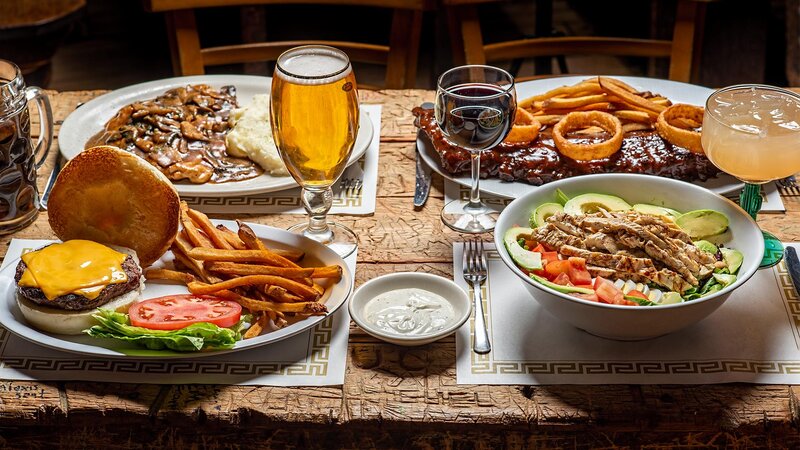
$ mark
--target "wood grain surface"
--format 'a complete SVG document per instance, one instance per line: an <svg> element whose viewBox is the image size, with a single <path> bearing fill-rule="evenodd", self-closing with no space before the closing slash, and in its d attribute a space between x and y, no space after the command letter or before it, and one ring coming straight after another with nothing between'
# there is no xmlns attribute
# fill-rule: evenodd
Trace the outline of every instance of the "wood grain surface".
<svg viewBox="0 0 800 450"><path fill-rule="evenodd" d="M793 386L732 384L712 385L487 386L456 384L454 337L413 349L378 342L352 325L344 386L319 388L127 384L72 382L55 383L0 381L0 444L10 447L68 447L125 448L158 447L237 448L449 448L470 449L509 448L726 448L800 448L800 391ZM433 192L425 207L416 212L411 203L414 184L414 135L410 108L434 96L429 90L361 92L363 103L383 103L379 189L375 215L367 217L338 217L359 234L360 246L356 278L357 286L378 275L400 271L424 271L452 278L452 243L464 238L441 225L439 214L443 201L442 177L434 176ZM761 216L761 225L785 240L800 240L800 197L784 197L788 213ZM103 92L49 92L56 120L63 120L77 105ZM53 238L44 211L32 226L0 240L0 254L4 254L11 238ZM246 216L249 220L282 228L297 221L297 215ZM40 187L44 184L57 154L54 150L40 173Z"/></svg>

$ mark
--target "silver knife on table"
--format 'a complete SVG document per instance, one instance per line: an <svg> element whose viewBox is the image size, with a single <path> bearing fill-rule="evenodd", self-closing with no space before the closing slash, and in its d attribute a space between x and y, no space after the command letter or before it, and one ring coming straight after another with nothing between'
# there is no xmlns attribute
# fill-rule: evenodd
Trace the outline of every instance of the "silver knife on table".
<svg viewBox="0 0 800 450"><path fill-rule="evenodd" d="M423 139L424 135L422 130L418 130L415 146L416 173L415 180L415 190L413 203L415 207L419 207L423 206L427 199L429 194L431 181L431 170L422 159L420 153L420 145L425 145L420 141ZM422 108L431 109L435 106L431 102L422 103Z"/></svg>
<svg viewBox="0 0 800 450"><path fill-rule="evenodd" d="M795 288L796 292L800 293L800 259L799 259L796 251L793 247L787 246L784 253L785 261L790 277Z"/></svg>

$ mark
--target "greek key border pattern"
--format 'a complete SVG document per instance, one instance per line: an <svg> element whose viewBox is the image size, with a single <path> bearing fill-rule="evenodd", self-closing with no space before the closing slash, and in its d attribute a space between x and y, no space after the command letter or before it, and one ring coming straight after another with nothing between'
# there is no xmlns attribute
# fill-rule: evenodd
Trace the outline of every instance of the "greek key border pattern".
<svg viewBox="0 0 800 450"><path fill-rule="evenodd" d="M238 375L327 376L330 358L330 346L333 334L333 316L329 316L314 327L310 336L310 350L308 360L300 363L274 362L259 363L237 362L217 362L198 360L164 361L156 360L115 359L61 359L18 357L12 358L0 357L0 368L8 368L32 371L38 370L73 371L91 371L125 373L164 374ZM0 348L4 349L11 334L8 330L0 326Z"/></svg>
<svg viewBox="0 0 800 450"><path fill-rule="evenodd" d="M248 196L216 197L206 197L184 196L180 197L191 207L286 207L299 208L303 206L299 195L291 196L285 195L285 191L278 191L271 193L259 194ZM355 196L345 196L344 194L334 195L332 199L332 207L362 207L364 190L362 188ZM364 171L366 154L356 161L362 172Z"/></svg>
<svg viewBox="0 0 800 450"><path fill-rule="evenodd" d="M800 361L757 361L732 359L728 360L688 361L571 361L509 361L493 360L492 353L479 355L471 351L471 373L476 374L528 374L551 375L611 375L615 374L672 375L726 373L779 374L800 374ZM776 276L784 298L789 308L795 330L800 333L800 299L794 289L784 263L782 262L776 268ZM483 291L487 324L491 324L491 290L487 288ZM494 261L499 260L499 255L495 250L487 251L487 260ZM474 316L470 323L470 346L474 332ZM489 265L489 276L491 280L491 265Z"/></svg>

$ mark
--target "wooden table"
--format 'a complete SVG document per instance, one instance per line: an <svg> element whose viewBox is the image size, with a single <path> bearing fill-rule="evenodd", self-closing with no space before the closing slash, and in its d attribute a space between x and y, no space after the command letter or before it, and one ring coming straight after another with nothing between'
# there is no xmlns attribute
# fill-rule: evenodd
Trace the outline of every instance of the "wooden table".
<svg viewBox="0 0 800 450"><path fill-rule="evenodd" d="M456 385L455 376L455 342L453 337L420 348L403 348L376 341L352 325L345 383L342 387L298 388L200 385L165 385L70 382L53 383L0 381L0 436L4 445L31 447L53 445L106 448L193 445L212 448L234 446L265 448L324 448L335 446L354 448L410 447L415 448L483 448L520 447L532 448L639 447L800 447L800 388L784 385L725 384L721 385L481 386ZM338 217L359 234L360 246L356 280L357 285L378 275L399 271L424 271L452 278L452 244L464 237L443 227L438 216L443 203L443 178L435 176L430 200L420 212L413 209L415 129L412 124L411 107L433 97L431 90L361 92L362 103L383 103L377 209L374 217ZM800 197L785 197L788 214L762 216L761 224L784 240L800 240ZM50 92L56 120L63 120L78 104L102 92ZM22 238L53 238L44 212L33 225L13 236ZM282 228L298 221L298 215L250 217L246 219ZM56 155L54 151L39 178L43 186ZM4 254L10 237L5 237L0 251Z"/></svg>

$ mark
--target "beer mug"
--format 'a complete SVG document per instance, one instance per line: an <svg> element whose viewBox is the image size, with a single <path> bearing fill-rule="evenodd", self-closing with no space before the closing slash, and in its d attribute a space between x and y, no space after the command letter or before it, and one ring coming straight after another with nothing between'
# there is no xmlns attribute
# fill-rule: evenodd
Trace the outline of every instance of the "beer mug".
<svg viewBox="0 0 800 450"><path fill-rule="evenodd" d="M37 169L44 163L52 141L53 133L53 119L49 101L45 94L37 87L26 87L20 69L9 61L0 59L0 234L10 234L25 227L34 221L39 212L40 202L36 181ZM28 102L37 101L39 118L39 137L35 147L31 139L30 129L31 125ZM36 155L41 155L37 160Z"/></svg>

